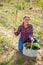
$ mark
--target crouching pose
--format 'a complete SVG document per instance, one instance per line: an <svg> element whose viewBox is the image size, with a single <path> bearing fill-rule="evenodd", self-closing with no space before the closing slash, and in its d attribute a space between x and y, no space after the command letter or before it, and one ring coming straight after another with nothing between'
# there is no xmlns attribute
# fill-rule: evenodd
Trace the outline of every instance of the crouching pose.
<svg viewBox="0 0 43 65"><path fill-rule="evenodd" d="M23 44L26 42L32 42L33 39L33 42L38 42L37 38L34 37L33 32L33 27L30 23L29 25L30 17L26 16L23 18L23 23L19 26L17 31L14 32L14 33L17 37L20 33L20 37L18 43L18 48L21 52L23 49Z"/></svg>

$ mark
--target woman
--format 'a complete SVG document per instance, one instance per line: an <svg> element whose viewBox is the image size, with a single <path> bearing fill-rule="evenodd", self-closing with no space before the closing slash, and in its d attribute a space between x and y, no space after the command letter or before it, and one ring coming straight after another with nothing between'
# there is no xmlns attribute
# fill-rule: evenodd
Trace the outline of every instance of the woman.
<svg viewBox="0 0 43 65"><path fill-rule="evenodd" d="M30 23L29 25L30 17L26 16L23 18L23 23L19 26L17 31L13 33L17 36L20 34L20 38L18 44L18 48L21 52L23 49L23 44L26 42L32 42L33 39L33 42L38 42L36 38L34 37L33 32L33 27Z"/></svg>

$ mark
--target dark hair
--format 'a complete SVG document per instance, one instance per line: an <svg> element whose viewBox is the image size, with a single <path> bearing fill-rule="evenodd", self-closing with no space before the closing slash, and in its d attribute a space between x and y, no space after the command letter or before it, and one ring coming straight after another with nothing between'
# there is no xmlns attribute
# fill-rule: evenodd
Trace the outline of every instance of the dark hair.
<svg viewBox="0 0 43 65"><path fill-rule="evenodd" d="M22 19L29 18L30 20L30 17L26 16Z"/></svg>

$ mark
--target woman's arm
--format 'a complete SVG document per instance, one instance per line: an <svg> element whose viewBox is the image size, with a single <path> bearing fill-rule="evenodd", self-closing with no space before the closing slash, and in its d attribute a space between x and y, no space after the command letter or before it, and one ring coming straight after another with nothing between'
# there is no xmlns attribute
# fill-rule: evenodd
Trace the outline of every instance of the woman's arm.
<svg viewBox="0 0 43 65"><path fill-rule="evenodd" d="M21 28L19 25L17 32L16 30L14 33L17 37L20 33L21 29Z"/></svg>
<svg viewBox="0 0 43 65"><path fill-rule="evenodd" d="M33 26L31 24L30 28L30 32L29 37L31 37L29 38L34 37L33 32Z"/></svg>

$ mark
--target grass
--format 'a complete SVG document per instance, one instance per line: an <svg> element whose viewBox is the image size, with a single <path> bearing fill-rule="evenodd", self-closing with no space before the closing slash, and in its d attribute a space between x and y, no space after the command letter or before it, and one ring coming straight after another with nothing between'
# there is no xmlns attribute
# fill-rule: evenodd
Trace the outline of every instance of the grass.
<svg viewBox="0 0 43 65"><path fill-rule="evenodd" d="M12 65L16 65L19 64L17 65L21 64L20 65L24 63L24 59L23 58L19 58L12 63L10 64Z"/></svg>
<svg viewBox="0 0 43 65"><path fill-rule="evenodd" d="M4 62L0 63L0 65L7 65L9 63L7 62Z"/></svg>
<svg viewBox="0 0 43 65"><path fill-rule="evenodd" d="M22 56L17 57L16 60L12 57L12 59L10 60L10 62L2 62L2 63L0 63L0 65L22 65L23 64L24 65L24 63L25 63L25 65L33 65L33 63L36 63L37 61L36 61L36 58L30 58L30 57L22 57ZM12 61L13 60L13 61ZM27 61L27 62L26 61ZM26 63L25 62L26 62Z"/></svg>
<svg viewBox="0 0 43 65"><path fill-rule="evenodd" d="M2 62L2 63L0 63L0 65L21 65L24 64L26 62L27 64L24 65L33 65L33 63L36 63L36 59L35 58L32 58L32 59L31 58L29 59L29 57L28 58L26 57L26 58L23 58L19 56L19 58L18 58L14 61L13 57L9 62ZM27 63L26 60L27 60ZM30 60L32 60L30 61ZM31 61L33 61L31 62ZM29 59L29 60L28 60ZM13 60L13 61L12 61ZM10 62L11 62L11 63Z"/></svg>
<svg viewBox="0 0 43 65"><path fill-rule="evenodd" d="M0 62L0 65L8 65L12 58L11 56L11 59L8 61L6 61Z"/></svg>

